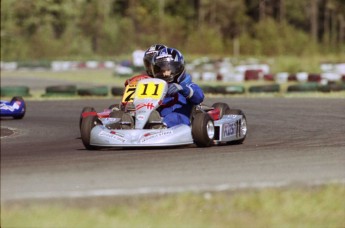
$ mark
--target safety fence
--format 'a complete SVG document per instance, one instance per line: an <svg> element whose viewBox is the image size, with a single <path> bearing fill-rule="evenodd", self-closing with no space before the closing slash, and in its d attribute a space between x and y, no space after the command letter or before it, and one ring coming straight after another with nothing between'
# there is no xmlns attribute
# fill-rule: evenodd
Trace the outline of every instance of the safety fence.
<svg viewBox="0 0 345 228"><path fill-rule="evenodd" d="M314 82L304 82L306 83L290 84L278 84L276 83L260 85L247 85L243 84L235 85L200 85L205 94L224 95L240 95L264 93L274 94L297 93L305 93L312 92L329 93L345 91L345 82L331 83L324 85ZM44 97L70 97L79 96L83 97L90 96L97 97L118 96L122 96L124 88L115 86L112 87L104 86L77 87L76 85L56 85L46 87L44 93L39 96ZM1 96L4 97L19 96L28 97L32 96L30 92L30 88L27 86L1 86Z"/></svg>

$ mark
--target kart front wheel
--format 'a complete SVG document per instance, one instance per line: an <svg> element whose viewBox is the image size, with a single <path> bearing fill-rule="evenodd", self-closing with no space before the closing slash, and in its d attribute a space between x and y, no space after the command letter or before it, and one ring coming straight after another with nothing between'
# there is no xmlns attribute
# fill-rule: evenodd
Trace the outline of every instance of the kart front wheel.
<svg viewBox="0 0 345 228"><path fill-rule="evenodd" d="M95 146L90 145L90 141L91 133L92 128L96 126L96 125L100 125L102 124L100 120L98 119L97 115L92 115L85 117L82 119L81 126L81 137L84 147L89 150L94 150L98 148Z"/></svg>
<svg viewBox="0 0 345 228"><path fill-rule="evenodd" d="M83 117L82 114L85 112L96 112L96 110L92 107L84 107L81 112L80 117L79 123L79 127L81 130L81 125Z"/></svg>
<svg viewBox="0 0 345 228"><path fill-rule="evenodd" d="M206 147L211 146L215 135L215 131L214 122L212 118L206 113L196 113L193 120L192 125L192 134L194 142L197 146L202 147Z"/></svg>
<svg viewBox="0 0 345 228"><path fill-rule="evenodd" d="M17 101L21 102L22 106L22 108L23 112L21 114L13 116L14 119L21 119L25 116L26 110L26 105L23 98L20 96L16 96L11 99L11 104L12 104Z"/></svg>

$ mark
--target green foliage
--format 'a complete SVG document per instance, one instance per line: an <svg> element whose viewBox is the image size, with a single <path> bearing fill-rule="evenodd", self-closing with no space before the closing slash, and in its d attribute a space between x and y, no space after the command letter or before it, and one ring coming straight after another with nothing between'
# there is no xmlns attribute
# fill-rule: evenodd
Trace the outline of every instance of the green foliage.
<svg viewBox="0 0 345 228"><path fill-rule="evenodd" d="M288 54L296 55L309 54L313 54L309 52L313 49L310 40L306 34L300 31L285 23L276 23L273 19L269 18L255 25L254 30L254 37L258 40L261 45L261 54L264 55L270 56Z"/></svg>
<svg viewBox="0 0 345 228"><path fill-rule="evenodd" d="M192 45L186 45L185 50L186 52L191 53L200 54L221 53L223 52L223 45L221 35L216 29L205 27L200 27L199 29L190 33L187 39L186 43L189 44L194 44Z"/></svg>
<svg viewBox="0 0 345 228"><path fill-rule="evenodd" d="M163 43L187 51L191 54L225 54L234 53L234 41L239 40L239 55L266 55L270 56L285 55L293 55L336 54L343 53L345 49L344 37L341 41L339 26L331 26L327 31L324 25L338 25L330 21L325 23L325 12L332 13L332 18L344 18L345 3L341 0L318 1L318 14L319 30L317 43L310 42L310 1L291 0L287 1L260 1L265 3L265 19L260 19L258 14L262 13L257 1L253 0L218 0L182 1L166 0L162 1L148 0L127 1L123 0L20 0L6 0L1 2L1 59L5 61L12 60L78 58L78 56L103 56L127 54L138 48L144 49L154 43ZM280 3L285 3L285 13L282 20L278 18Z"/></svg>
<svg viewBox="0 0 345 228"><path fill-rule="evenodd" d="M345 189L343 185L328 185L320 187L313 187L278 189L251 190L230 192L184 193L174 195L146 197L133 196L126 198L83 199L81 204L72 199L47 202L33 202L22 205L18 203L7 204L2 205L1 221L2 227L116 227L220 227L256 227L260 228L269 227L344 227L345 200L344 199Z"/></svg>

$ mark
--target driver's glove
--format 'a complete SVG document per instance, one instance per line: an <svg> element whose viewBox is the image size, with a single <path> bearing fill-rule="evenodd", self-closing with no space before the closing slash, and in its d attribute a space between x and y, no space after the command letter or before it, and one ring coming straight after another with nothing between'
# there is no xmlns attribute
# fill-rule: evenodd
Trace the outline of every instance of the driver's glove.
<svg viewBox="0 0 345 228"><path fill-rule="evenodd" d="M171 83L173 84L170 84L167 92L167 95L172 96L176 94L176 93L180 93L184 96L188 98L189 98L193 95L193 91L190 86L187 85L183 83L179 84L175 83Z"/></svg>

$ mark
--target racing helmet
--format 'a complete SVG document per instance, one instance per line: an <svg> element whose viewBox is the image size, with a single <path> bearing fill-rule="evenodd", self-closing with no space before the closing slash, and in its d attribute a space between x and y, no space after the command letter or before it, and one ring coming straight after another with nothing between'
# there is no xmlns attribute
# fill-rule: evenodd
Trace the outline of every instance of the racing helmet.
<svg viewBox="0 0 345 228"><path fill-rule="evenodd" d="M143 59L144 64L145 68L146 71L148 75L152 77L153 75L151 67L152 61L153 56L159 52L159 50L164 49L162 48L167 48L167 46L160 44L156 44L152 45L145 51Z"/></svg>
<svg viewBox="0 0 345 228"><path fill-rule="evenodd" d="M184 72L185 68L185 64L183 55L177 49L171 48L164 48L159 51L153 58L152 63L152 69L153 75L155 78L159 78L169 82L177 81L177 78Z"/></svg>

